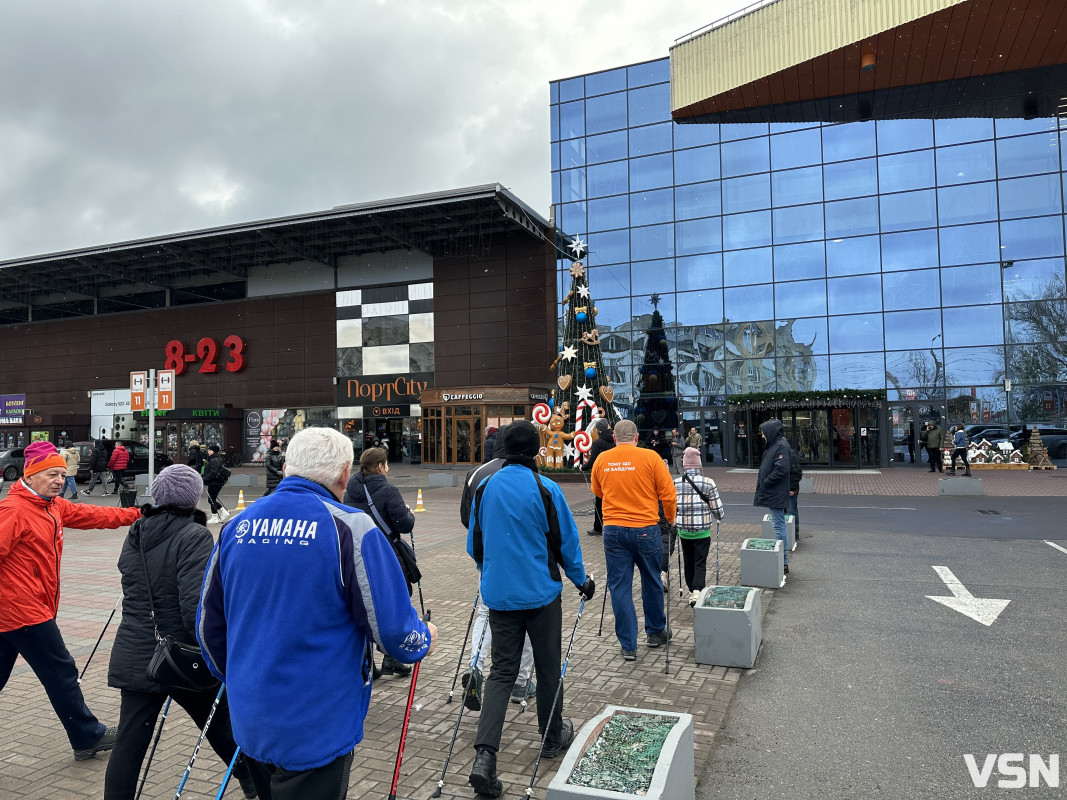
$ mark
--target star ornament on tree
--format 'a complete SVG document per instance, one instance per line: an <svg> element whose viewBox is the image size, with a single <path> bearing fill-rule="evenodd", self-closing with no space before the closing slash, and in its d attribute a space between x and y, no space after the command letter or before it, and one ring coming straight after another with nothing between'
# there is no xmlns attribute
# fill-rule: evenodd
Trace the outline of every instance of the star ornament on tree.
<svg viewBox="0 0 1067 800"><path fill-rule="evenodd" d="M577 396L579 402L586 401L592 401L592 390L588 385L583 385L577 388Z"/></svg>
<svg viewBox="0 0 1067 800"><path fill-rule="evenodd" d="M587 249L587 245L579 236L568 246L573 252L576 259L581 259L582 255Z"/></svg>
<svg viewBox="0 0 1067 800"><path fill-rule="evenodd" d="M568 443L564 445L563 452L565 459L573 459L577 455L577 451L572 444Z"/></svg>
<svg viewBox="0 0 1067 800"><path fill-rule="evenodd" d="M578 292L579 296L586 299L590 298L590 291L587 285L583 285L578 287Z"/></svg>
<svg viewBox="0 0 1067 800"><path fill-rule="evenodd" d="M573 346L568 345L563 348L562 353L562 360L569 360L575 358L577 354L577 348Z"/></svg>

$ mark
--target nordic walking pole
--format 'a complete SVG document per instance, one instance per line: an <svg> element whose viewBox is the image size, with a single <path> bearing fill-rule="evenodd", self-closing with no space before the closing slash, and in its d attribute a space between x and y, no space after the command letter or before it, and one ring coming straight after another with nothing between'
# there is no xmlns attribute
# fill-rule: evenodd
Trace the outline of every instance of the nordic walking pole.
<svg viewBox="0 0 1067 800"><path fill-rule="evenodd" d="M398 749L392 782L388 800L396 800L396 791L399 778L406 739L419 671L421 664L421 660L414 664L401 734ZM424 617L424 621L428 623L431 619L428 611Z"/></svg>
<svg viewBox="0 0 1067 800"><path fill-rule="evenodd" d="M211 707L210 711L192 754L190 758L175 795L174 800L179 800L184 789L192 768L206 735L215 713L225 691L225 684L222 684Z"/></svg>
<svg viewBox="0 0 1067 800"><path fill-rule="evenodd" d="M666 639L665 674L669 674L670 657L669 659L670 640L672 636L672 632L670 626L670 578L669 561L668 559L667 580L667 590L664 595L665 601L665 608L666 624L664 629L664 633ZM672 532L668 531L668 541L672 536Z"/></svg>
<svg viewBox="0 0 1067 800"><path fill-rule="evenodd" d="M716 519L716 563L715 567L716 585L720 585L720 522Z"/></svg>
<svg viewBox="0 0 1067 800"><path fill-rule="evenodd" d="M240 747L237 746L234 754L230 761L227 769L225 773L219 790L216 796L216 800L221 800L227 787L235 765L240 753Z"/></svg>
<svg viewBox="0 0 1067 800"><path fill-rule="evenodd" d="M168 696L162 710L162 714L144 770L138 789L135 800L139 800L144 787L147 776L162 733L163 726L165 722L172 700L171 696Z"/></svg>
<svg viewBox="0 0 1067 800"><path fill-rule="evenodd" d="M602 609L600 617L600 622L597 635L598 637L602 635L604 617L605 615L607 595L608 595L607 576L605 578L605 583L602 601Z"/></svg>
<svg viewBox="0 0 1067 800"><path fill-rule="evenodd" d="M417 583L420 605L420 609L425 620L429 620L424 604L422 587L421 586L421 572L420 577ZM412 551L416 556L416 562L417 560L417 553L414 540L413 531L409 531L409 536L411 540Z"/></svg>
<svg viewBox="0 0 1067 800"><path fill-rule="evenodd" d="M682 588L683 584L682 556L680 542L680 536L675 534L677 540L676 544L677 556L678 572L679 576L678 581L679 598L683 596Z"/></svg>
<svg viewBox="0 0 1067 800"><path fill-rule="evenodd" d="M558 702L563 682L570 660L576 632L584 610L586 596L582 595L579 607L561 671L560 681L557 685L548 717L549 722L545 726L531 778L529 783L525 790L525 795L528 799L532 794L533 788L553 715Z"/></svg>
<svg viewBox="0 0 1067 800"><path fill-rule="evenodd" d="M468 639L471 632L474 619L477 611L480 594L480 585L479 589L476 593L471 615L468 624L455 673L446 703L451 703L465 653Z"/></svg>
<svg viewBox="0 0 1067 800"><path fill-rule="evenodd" d="M78 683L80 684L84 675L108 628L117 610L123 599L123 595L120 595L108 618L106 623L99 636L97 641L86 662L78 679Z"/></svg>

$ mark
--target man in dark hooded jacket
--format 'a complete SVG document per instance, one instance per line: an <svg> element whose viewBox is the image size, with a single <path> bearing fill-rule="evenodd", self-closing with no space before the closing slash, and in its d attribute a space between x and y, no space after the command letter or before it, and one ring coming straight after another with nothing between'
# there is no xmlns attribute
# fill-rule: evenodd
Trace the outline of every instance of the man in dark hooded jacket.
<svg viewBox="0 0 1067 800"><path fill-rule="evenodd" d="M498 439L498 429L492 425L485 428L485 438L483 448L483 458L482 463L484 464L495 458L496 443Z"/></svg>
<svg viewBox="0 0 1067 800"><path fill-rule="evenodd" d="M584 472L591 473L597 458L600 454L614 448L615 444L614 437L610 424L607 419L599 419L596 424L597 439L593 442L589 451L587 462L580 467ZM586 533L590 535L603 536L603 501L601 497L595 497L595 507L593 528Z"/></svg>
<svg viewBox="0 0 1067 800"><path fill-rule="evenodd" d="M91 495L93 489L97 483L103 485L105 497L111 493L107 491L107 483L104 478L104 474L106 470L110 454L103 439L97 439L91 452L90 459L90 471L91 475L88 486L84 491L85 496Z"/></svg>
<svg viewBox="0 0 1067 800"><path fill-rule="evenodd" d="M782 541L785 564L785 572L788 573L788 553L785 515L789 502L791 461L791 451L788 443L783 434L783 423L775 418L764 422L759 427L760 435L765 439L766 445L758 474L754 505L769 508L777 539Z"/></svg>

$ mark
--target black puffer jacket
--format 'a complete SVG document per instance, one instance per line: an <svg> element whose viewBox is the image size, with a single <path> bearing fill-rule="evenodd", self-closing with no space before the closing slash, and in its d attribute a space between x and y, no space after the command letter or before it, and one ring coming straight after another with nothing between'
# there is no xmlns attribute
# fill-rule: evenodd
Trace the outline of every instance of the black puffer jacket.
<svg viewBox="0 0 1067 800"><path fill-rule="evenodd" d="M352 475L347 485L343 503L371 514L364 489L366 487L378 513L391 530L391 539L396 538L399 534L412 532L414 525L414 515L407 507L398 489L390 484L384 475L378 474L365 475L361 472ZM390 532L383 531L389 538Z"/></svg>
<svg viewBox="0 0 1067 800"><path fill-rule="evenodd" d="M580 468L586 472L591 472L598 456L602 453L614 448L615 444L611 427L607 420L602 420L597 421L596 428L598 437L591 445L588 455L588 461Z"/></svg>
<svg viewBox="0 0 1067 800"><path fill-rule="evenodd" d="M266 475L266 487L274 490L283 478L282 470L284 462L284 457L280 451L269 450L266 455L265 461Z"/></svg>
<svg viewBox="0 0 1067 800"><path fill-rule="evenodd" d="M105 445L103 440L96 440L91 454L90 467L90 471L94 473L106 471L110 455L108 450Z"/></svg>
<svg viewBox="0 0 1067 800"><path fill-rule="evenodd" d="M145 673L156 644L149 609L154 606L159 633L190 644L196 645L195 630L197 607L206 566L214 544L212 535L205 526L207 516L201 511L180 510L169 506L156 507L144 506L141 518L131 526L118 560L123 592L122 616L112 649L108 678L110 687L142 692L168 692L167 688L148 679ZM149 597L149 579L145 571L145 562L150 576L151 604ZM141 559L139 544L143 547L145 561Z"/></svg>
<svg viewBox="0 0 1067 800"><path fill-rule="evenodd" d="M203 475L203 481L206 486L212 486L216 485L221 486L227 482L226 468L220 452L208 458L206 464Z"/></svg>
<svg viewBox="0 0 1067 800"><path fill-rule="evenodd" d="M205 450L199 446L193 447L191 445L188 451L186 465L202 473L205 456Z"/></svg>
<svg viewBox="0 0 1067 800"><path fill-rule="evenodd" d="M757 484L753 505L774 509L784 509L788 506L791 460L791 452L788 442L783 435L783 424L780 420L772 419L760 424L760 431L765 435L767 442L758 475Z"/></svg>

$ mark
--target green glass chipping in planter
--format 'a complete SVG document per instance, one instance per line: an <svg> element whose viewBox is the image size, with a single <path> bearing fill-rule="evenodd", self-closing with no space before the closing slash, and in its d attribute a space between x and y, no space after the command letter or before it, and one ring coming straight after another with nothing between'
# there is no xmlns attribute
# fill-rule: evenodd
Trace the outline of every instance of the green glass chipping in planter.
<svg viewBox="0 0 1067 800"><path fill-rule="evenodd" d="M747 549L754 550L774 550L778 541L777 539L766 539L754 538L748 540Z"/></svg>
<svg viewBox="0 0 1067 800"><path fill-rule="evenodd" d="M607 722L597 738L579 759L566 783L591 788L641 795L647 793L664 743L671 730L678 722L677 718L652 715L615 713Z"/></svg>
<svg viewBox="0 0 1067 800"><path fill-rule="evenodd" d="M702 607L711 608L723 608L744 609L748 595L753 589L749 587L733 586L717 586L711 588L705 597Z"/></svg>

